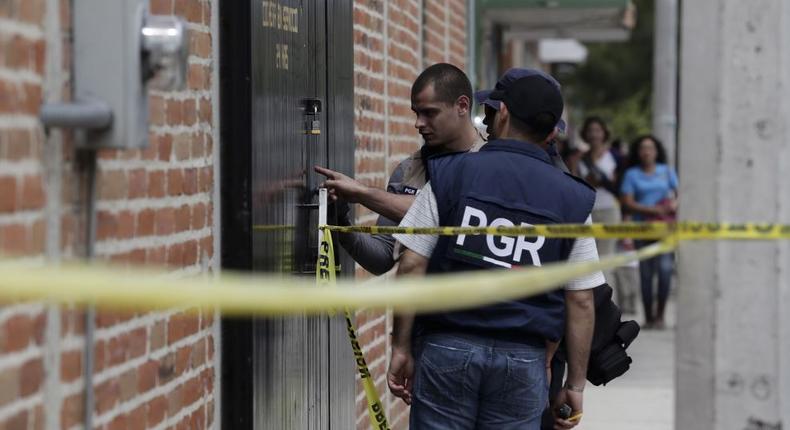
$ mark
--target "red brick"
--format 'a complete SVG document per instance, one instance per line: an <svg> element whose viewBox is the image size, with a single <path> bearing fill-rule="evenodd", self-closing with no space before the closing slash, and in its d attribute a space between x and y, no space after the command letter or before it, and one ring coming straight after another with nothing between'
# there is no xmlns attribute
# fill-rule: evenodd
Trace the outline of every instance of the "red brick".
<svg viewBox="0 0 790 430"><path fill-rule="evenodd" d="M26 409L9 418L5 423L4 430L28 430L29 421L28 418L29 413Z"/></svg>
<svg viewBox="0 0 790 430"><path fill-rule="evenodd" d="M117 215L118 221L118 237L124 239L128 239L134 237L135 233L135 214L129 211L122 211Z"/></svg>
<svg viewBox="0 0 790 430"><path fill-rule="evenodd" d="M209 258L214 255L213 250L214 243L214 239L212 236L208 236L200 240L200 244L201 254Z"/></svg>
<svg viewBox="0 0 790 430"><path fill-rule="evenodd" d="M179 125L183 123L182 118L182 102L177 100L168 100L166 103L166 120L167 124L172 125Z"/></svg>
<svg viewBox="0 0 790 430"><path fill-rule="evenodd" d="M165 321L158 321L151 327L150 336L150 348L152 352L166 346L167 324Z"/></svg>
<svg viewBox="0 0 790 430"><path fill-rule="evenodd" d="M19 398L19 388L20 383L19 378L19 369L12 369L4 369L0 374L0 406L4 406L18 400Z"/></svg>
<svg viewBox="0 0 790 430"><path fill-rule="evenodd" d="M80 349L64 352L61 355L61 363L60 370L62 382L70 382L82 377L82 352Z"/></svg>
<svg viewBox="0 0 790 430"><path fill-rule="evenodd" d="M33 332L33 322L29 316L25 315L11 316L3 325L2 330L2 338L3 344L2 351L5 353L21 350L27 347L31 340Z"/></svg>
<svg viewBox="0 0 790 430"><path fill-rule="evenodd" d="M96 229L97 239L101 241L116 237L118 226L117 224L118 220L113 214L105 211L99 211L97 214Z"/></svg>
<svg viewBox="0 0 790 430"><path fill-rule="evenodd" d="M194 125L197 121L197 107L195 99L188 99L183 102L182 107L182 119L185 125Z"/></svg>
<svg viewBox="0 0 790 430"><path fill-rule="evenodd" d="M177 232L181 232L189 230L191 225L191 211L189 205L182 205L181 207L175 210L175 227Z"/></svg>
<svg viewBox="0 0 790 430"><path fill-rule="evenodd" d="M103 414L114 408L118 403L120 399L120 388L118 384L118 380L116 378L112 378L95 387L96 413Z"/></svg>
<svg viewBox="0 0 790 430"><path fill-rule="evenodd" d="M183 170L179 169L168 170L168 195L175 196L183 194L184 190L184 181Z"/></svg>
<svg viewBox="0 0 790 430"><path fill-rule="evenodd" d="M176 160L181 161L190 159L191 155L191 146L194 139L194 134L183 133L185 134L180 134L173 137L173 152Z"/></svg>
<svg viewBox="0 0 790 430"><path fill-rule="evenodd" d="M208 67L198 64L193 64L189 67L187 79L189 90L205 90L210 88L210 73Z"/></svg>
<svg viewBox="0 0 790 430"><path fill-rule="evenodd" d="M158 396L150 401L147 405L147 420L149 426L153 426L159 423L164 420L167 412L168 402L167 398L163 396Z"/></svg>
<svg viewBox="0 0 790 430"><path fill-rule="evenodd" d="M160 384L165 384L172 380L176 376L175 367L175 353L171 353L163 357L159 362L159 366L157 376Z"/></svg>
<svg viewBox="0 0 790 430"><path fill-rule="evenodd" d="M128 413L129 421L127 430L143 430L147 428L146 421L146 405L141 405Z"/></svg>
<svg viewBox="0 0 790 430"><path fill-rule="evenodd" d="M205 407L201 406L201 407L190 415L189 425L189 429L202 430L206 429L205 424L206 416L205 411Z"/></svg>
<svg viewBox="0 0 790 430"><path fill-rule="evenodd" d="M39 346L43 344L44 340L44 333L46 329L47 319L47 313L42 313L33 318L33 330L32 334L34 342Z"/></svg>
<svg viewBox="0 0 790 430"><path fill-rule="evenodd" d="M195 230L199 230L203 228L206 224L206 205L203 203L199 203L192 207L191 228Z"/></svg>
<svg viewBox="0 0 790 430"><path fill-rule="evenodd" d="M200 105L199 112L199 119L201 123L205 123L209 124L212 123L213 117L213 110L212 105L210 99L204 98L200 100L199 107Z"/></svg>
<svg viewBox="0 0 790 430"><path fill-rule="evenodd" d="M182 392L184 404L192 404L196 402L201 398L203 393L203 389L200 378L196 377L189 380L183 384Z"/></svg>
<svg viewBox="0 0 790 430"><path fill-rule="evenodd" d="M148 196L152 198L160 198L165 197L165 171L156 171L154 172L150 172L148 176Z"/></svg>
<svg viewBox="0 0 790 430"><path fill-rule="evenodd" d="M184 386L178 386L172 390L167 394L168 402L168 414L171 416L175 415L179 411L183 408L185 404L183 400L182 387Z"/></svg>
<svg viewBox="0 0 790 430"><path fill-rule="evenodd" d="M23 398L39 391L43 382L44 376L44 372L43 363L41 357L27 362L22 366L20 373L20 394Z"/></svg>
<svg viewBox="0 0 790 430"><path fill-rule="evenodd" d="M199 134L192 140L191 145L191 158L196 159L204 158L207 154L210 155L205 149L206 144L205 143L205 134Z"/></svg>
<svg viewBox="0 0 790 430"><path fill-rule="evenodd" d="M186 267L191 266L198 263L198 240L192 240L184 243L183 264Z"/></svg>
<svg viewBox="0 0 790 430"><path fill-rule="evenodd" d="M137 374L138 377L137 382L137 389L139 393L144 393L156 387L156 379L159 365L156 361L150 360L138 367Z"/></svg>
<svg viewBox="0 0 790 430"><path fill-rule="evenodd" d="M136 227L136 231L135 235L139 237L145 236L149 236L154 234L155 222L155 211L151 209L145 209L137 213Z"/></svg>
<svg viewBox="0 0 790 430"><path fill-rule="evenodd" d="M173 136L168 134L157 138L158 146L159 161L170 161L172 153L173 141Z"/></svg>
<svg viewBox="0 0 790 430"><path fill-rule="evenodd" d="M138 378L136 369L130 369L117 377L121 402L127 402L138 394L137 385Z"/></svg>
<svg viewBox="0 0 790 430"><path fill-rule="evenodd" d="M147 330L143 327L136 329L128 334L128 352L127 359L131 359L139 357L145 354L146 352L148 338L147 334Z"/></svg>
<svg viewBox="0 0 790 430"><path fill-rule="evenodd" d="M183 374L187 370L192 367L192 359L193 345L187 345L178 349L176 353L176 366L175 370L177 374ZM190 400L186 403L192 403Z"/></svg>
<svg viewBox="0 0 790 430"><path fill-rule="evenodd" d="M153 248L149 248L147 251L146 261L148 264L157 265L161 266L166 264L167 250L168 249L164 246Z"/></svg>
<svg viewBox="0 0 790 430"><path fill-rule="evenodd" d="M184 170L183 192L188 195L192 195L197 193L198 189L198 170L195 168L189 168Z"/></svg>
<svg viewBox="0 0 790 430"><path fill-rule="evenodd" d="M141 169L136 169L129 172L129 198L141 198L146 196L148 189L147 178L147 174L145 170Z"/></svg>
<svg viewBox="0 0 790 430"><path fill-rule="evenodd" d="M173 267L183 267L184 244L180 243L168 247L167 256L167 265Z"/></svg>
<svg viewBox="0 0 790 430"><path fill-rule="evenodd" d="M171 208L165 208L157 210L155 217L155 233L158 235L165 235L174 233L176 228L176 222L175 209Z"/></svg>
<svg viewBox="0 0 790 430"><path fill-rule="evenodd" d="M117 366L127 360L128 338L125 336L116 336L108 340L107 351L107 363L109 367Z"/></svg>
<svg viewBox="0 0 790 430"><path fill-rule="evenodd" d="M98 180L97 185L99 189L99 197L104 200L111 200L127 198L128 180L126 172L122 170L115 170L113 171L101 171Z"/></svg>
<svg viewBox="0 0 790 430"><path fill-rule="evenodd" d="M194 31L190 33L189 47L189 51L193 54L199 57L207 58L211 58L211 34Z"/></svg>
<svg viewBox="0 0 790 430"><path fill-rule="evenodd" d="M210 337L206 340L207 342L207 356L208 360L213 360L215 351L214 337Z"/></svg>
<svg viewBox="0 0 790 430"><path fill-rule="evenodd" d="M150 2L151 14L173 15L173 0L151 0Z"/></svg>
<svg viewBox="0 0 790 430"><path fill-rule="evenodd" d="M30 132L26 130L12 130L6 131L7 139L7 143L6 158L10 161L18 161L30 158L33 154L33 145L32 145Z"/></svg>
<svg viewBox="0 0 790 430"><path fill-rule="evenodd" d="M127 415L117 415L105 428L108 430L128 430L129 424L129 419Z"/></svg>
<svg viewBox="0 0 790 430"><path fill-rule="evenodd" d="M158 96L149 96L149 120L151 125L162 126L166 124L166 102L162 97Z"/></svg>
<svg viewBox="0 0 790 430"><path fill-rule="evenodd" d="M17 205L17 185L15 177L4 176L6 177L0 177L0 213L16 211Z"/></svg>
<svg viewBox="0 0 790 430"><path fill-rule="evenodd" d="M28 176L23 179L22 188L22 198L20 208L24 210L40 209L44 206L45 198L43 182L41 176L35 175L37 176Z"/></svg>
<svg viewBox="0 0 790 430"><path fill-rule="evenodd" d="M101 310L96 313L96 324L98 328L107 328L119 323L119 314L115 312L103 310Z"/></svg>
<svg viewBox="0 0 790 430"><path fill-rule="evenodd" d="M102 340L103 341L97 341L94 347L94 373L102 372L107 366L107 342Z"/></svg>
<svg viewBox="0 0 790 430"><path fill-rule="evenodd" d="M83 422L83 410L84 400L81 392L76 394L72 395L64 400L61 407L60 428L69 429Z"/></svg>
<svg viewBox="0 0 790 430"><path fill-rule="evenodd" d="M15 3L18 5L17 16L20 20L34 24L42 24L43 18L45 11L45 5L44 0L24 0Z"/></svg>
<svg viewBox="0 0 790 430"><path fill-rule="evenodd" d="M31 231L30 243L30 247L29 252L35 254L43 254L45 250L46 243L47 227L45 220L41 219L33 223Z"/></svg>

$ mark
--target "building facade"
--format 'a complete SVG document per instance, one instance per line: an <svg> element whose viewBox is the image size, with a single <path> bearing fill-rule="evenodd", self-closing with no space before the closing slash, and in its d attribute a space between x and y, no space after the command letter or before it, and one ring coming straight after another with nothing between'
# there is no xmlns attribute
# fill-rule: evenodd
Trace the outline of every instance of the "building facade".
<svg viewBox="0 0 790 430"><path fill-rule="evenodd" d="M222 56L241 55L220 44L223 37L222 4L217 0L150 0L151 13L183 16L189 23L188 81L185 90L150 92L148 147L134 150L98 149L93 177L91 157L76 148L79 137L74 131L44 127L38 115L43 104L74 100L73 2L65 0L0 0L0 249L6 258L32 266L74 261L93 255L96 260L133 268L139 265L166 266L174 277L207 276L223 269L223 219L237 214L222 212L222 148L237 144L224 139ZM183 309L161 312L123 313L100 311L87 319L85 309L40 303L5 303L0 310L0 429L79 429L89 425L103 429L172 428L220 428L229 380L223 378L221 318L212 313L186 314ZM356 0L341 7L340 2L315 2L314 8L348 7L348 39L353 77L353 173L366 184L383 188L393 167L422 144L413 126L409 94L412 81L425 66L446 61L465 68L467 39L467 0ZM385 380L390 317L384 313L360 310L356 321L367 358L395 429L407 427L408 409L387 395ZM354 396L356 428L368 428L364 398L360 388ZM300 9L296 1L250 2L258 7L273 4ZM358 207L357 222L374 223L375 215Z"/></svg>

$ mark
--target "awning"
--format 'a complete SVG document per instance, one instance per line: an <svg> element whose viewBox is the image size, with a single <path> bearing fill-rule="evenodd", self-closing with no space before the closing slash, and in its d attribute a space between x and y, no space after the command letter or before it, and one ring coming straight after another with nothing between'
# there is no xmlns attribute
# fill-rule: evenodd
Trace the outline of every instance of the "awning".
<svg viewBox="0 0 790 430"><path fill-rule="evenodd" d="M627 39L635 23L635 9L630 0L477 0L479 23L483 25L497 25L501 27L507 39L512 38L528 41L535 41L548 38L571 39L582 41L611 41Z"/></svg>

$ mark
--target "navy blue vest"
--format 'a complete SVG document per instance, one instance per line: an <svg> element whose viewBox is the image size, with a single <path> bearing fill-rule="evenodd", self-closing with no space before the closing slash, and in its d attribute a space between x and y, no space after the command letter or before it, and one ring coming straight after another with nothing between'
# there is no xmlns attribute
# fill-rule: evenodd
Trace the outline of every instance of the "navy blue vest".
<svg viewBox="0 0 790 430"><path fill-rule="evenodd" d="M555 167L546 151L534 144L515 140L497 140L487 143L478 153L463 153L431 158L428 162L431 186L437 198L440 226L500 226L569 223L584 223L593 207L596 192L584 182L565 173ZM416 332L450 332L471 333L525 341L560 340L564 331L564 294L561 289L550 293L515 301L507 301L484 307L455 312L438 313L418 316L415 322ZM537 266L568 259L574 240L520 237L462 236L441 236L429 262L428 273L438 273L524 266Z"/></svg>

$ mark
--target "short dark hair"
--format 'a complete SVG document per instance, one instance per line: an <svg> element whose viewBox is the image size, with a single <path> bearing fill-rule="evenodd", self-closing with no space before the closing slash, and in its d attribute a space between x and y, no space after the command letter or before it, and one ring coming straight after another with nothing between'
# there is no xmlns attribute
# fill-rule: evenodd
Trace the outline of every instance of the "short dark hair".
<svg viewBox="0 0 790 430"><path fill-rule="evenodd" d="M644 140L650 140L654 143L657 152L656 163L665 164L667 163L667 158L666 151L661 141L653 135L647 134L638 137L632 141L629 148L628 161L628 166L632 167L641 165L641 161L639 155L639 147Z"/></svg>
<svg viewBox="0 0 790 430"><path fill-rule="evenodd" d="M558 119L551 113L540 113L531 117L526 120L522 120L511 114L509 117L511 126L518 132L531 139L535 143L539 143L545 140L556 128Z"/></svg>
<svg viewBox="0 0 790 430"><path fill-rule="evenodd" d="M611 137L609 129L606 123L601 116L590 116L585 119L581 130L580 135L585 142L589 142L587 135L590 127L594 124L598 124L602 128L604 132L604 142L609 141L610 137Z"/></svg>
<svg viewBox="0 0 790 430"><path fill-rule="evenodd" d="M437 101L450 104L454 104L459 97L466 96L472 101L472 86L468 78L464 72L456 66L446 63L437 63L425 69L417 78L412 86L411 93L412 100L429 85L433 84Z"/></svg>

